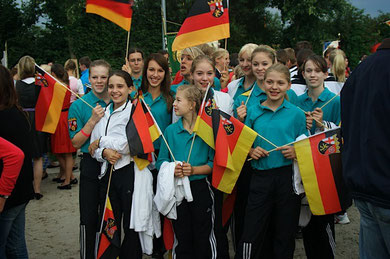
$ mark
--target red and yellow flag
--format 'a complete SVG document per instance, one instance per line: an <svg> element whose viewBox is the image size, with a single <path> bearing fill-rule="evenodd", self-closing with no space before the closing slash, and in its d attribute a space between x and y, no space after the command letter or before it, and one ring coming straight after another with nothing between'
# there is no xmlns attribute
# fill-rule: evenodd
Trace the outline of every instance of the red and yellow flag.
<svg viewBox="0 0 390 259"><path fill-rule="evenodd" d="M195 0L195 2L191 8L187 17L181 27L172 45L172 51L182 50L183 49L205 43L227 38L231 37L230 36L228 5L228 0Z"/></svg>
<svg viewBox="0 0 390 259"><path fill-rule="evenodd" d="M35 109L35 124L36 130L53 134L56 130L60 117L65 97L66 97L67 89L54 79L51 75L47 73L42 69L39 66L35 65L35 69L36 73L35 78L35 84L41 87Z"/></svg>
<svg viewBox="0 0 390 259"><path fill-rule="evenodd" d="M342 176L341 153L341 139L340 128L338 128L318 134L309 137L294 143L295 150L304 188L306 193L310 208L314 215L323 215L336 213L344 210L352 204L350 199Z"/></svg>
<svg viewBox="0 0 390 259"><path fill-rule="evenodd" d="M198 114L193 130L199 137L203 139L204 142L214 149L215 148L212 121L212 110L216 108L215 99L214 101L213 95L214 95L213 91L209 85L204 97L200 108Z"/></svg>
<svg viewBox="0 0 390 259"><path fill-rule="evenodd" d="M227 193L231 193L235 185L245 161L252 145L257 136L257 133L235 118L222 111L216 109L212 111L212 123L215 142L215 153L212 178L212 185L223 192Z"/></svg>
<svg viewBox="0 0 390 259"><path fill-rule="evenodd" d="M388 24L386 25L390 26L390 20L386 21L385 24Z"/></svg>
<svg viewBox="0 0 390 259"><path fill-rule="evenodd" d="M107 19L121 27L127 31L130 31L132 16L132 9L133 1L125 0L87 0L86 7L86 13L93 13L101 16Z"/></svg>
<svg viewBox="0 0 390 259"><path fill-rule="evenodd" d="M97 259L111 259L119 257L120 249L120 238L115 219L113 211L111 205L109 197L107 195L106 205L106 209L105 207L102 229L100 236L100 240L98 250Z"/></svg>

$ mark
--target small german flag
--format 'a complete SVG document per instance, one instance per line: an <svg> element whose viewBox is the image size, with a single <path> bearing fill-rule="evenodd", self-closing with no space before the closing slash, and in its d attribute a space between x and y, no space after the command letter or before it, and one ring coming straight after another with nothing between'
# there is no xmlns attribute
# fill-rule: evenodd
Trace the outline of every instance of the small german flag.
<svg viewBox="0 0 390 259"><path fill-rule="evenodd" d="M231 37L230 36L228 5L228 0L195 0L195 2L191 8L187 17L181 27L172 45L172 51L182 50L183 49L205 43L227 38Z"/></svg>
<svg viewBox="0 0 390 259"><path fill-rule="evenodd" d="M35 124L36 130L53 134L56 130L60 117L65 97L66 97L67 89L54 79L51 75L47 73L42 69L39 66L35 65L35 84L41 87L35 109Z"/></svg>
<svg viewBox="0 0 390 259"><path fill-rule="evenodd" d="M253 143L257 136L257 133L233 117L218 109L214 109L212 112L212 123L215 142L215 153L212 180L212 185L223 192L227 193L231 193L235 185L245 161L251 147L252 147Z"/></svg>
<svg viewBox="0 0 390 259"><path fill-rule="evenodd" d="M87 0L86 7L86 13L93 13L101 16L107 19L121 27L127 31L130 31L132 16L132 9L133 1L125 0Z"/></svg>
<svg viewBox="0 0 390 259"><path fill-rule="evenodd" d="M112 208L109 197L107 195L106 206L104 212L103 222L102 228L102 232L100 235L100 239L97 258L100 259L109 259L118 258L120 253L120 238L117 226Z"/></svg>
<svg viewBox="0 0 390 259"><path fill-rule="evenodd" d="M199 137L203 139L204 142L214 149L215 148L214 141L212 121L212 110L216 108L217 108L213 97L214 93L210 86L209 85L207 89L200 108L198 114L193 130Z"/></svg>
<svg viewBox="0 0 390 259"><path fill-rule="evenodd" d="M314 215L323 215L336 213L346 209L351 205L351 200L342 176L341 153L341 147L342 141L340 132L340 128L338 128L314 135L294 143L295 150L302 180L309 204L311 210Z"/></svg>
<svg viewBox="0 0 390 259"><path fill-rule="evenodd" d="M145 154L153 153L154 149L153 142L159 138L161 134L161 132L155 122L149 110L141 97L134 101L129 123L127 124L126 129L127 138L129 143L130 155L133 156L139 156L139 158L143 158Z"/></svg>

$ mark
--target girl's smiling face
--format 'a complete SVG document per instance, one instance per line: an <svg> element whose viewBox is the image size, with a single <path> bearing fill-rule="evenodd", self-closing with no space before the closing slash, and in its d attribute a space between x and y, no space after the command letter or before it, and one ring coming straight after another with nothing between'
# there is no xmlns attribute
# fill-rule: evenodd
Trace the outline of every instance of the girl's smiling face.
<svg viewBox="0 0 390 259"><path fill-rule="evenodd" d="M285 75L279 72L275 71L272 71L267 73L267 77L265 78L264 83L265 91L267 95L267 99L273 102L275 102L279 101L284 98L286 93L290 88L291 84L285 77Z"/></svg>
<svg viewBox="0 0 390 259"><path fill-rule="evenodd" d="M205 60L197 64L195 69L192 75L192 77L194 81L194 85L199 89L204 92L207 88L208 84L213 85L214 81L215 74L215 70L211 64Z"/></svg>
<svg viewBox="0 0 390 259"><path fill-rule="evenodd" d="M147 73L147 79L150 87L154 88L162 86L161 85L162 81L163 81L165 76L165 72L163 68L154 60L150 60L149 64L148 62Z"/></svg>
<svg viewBox="0 0 390 259"><path fill-rule="evenodd" d="M259 52L255 54L252 59L252 70L254 75L256 76L257 80L261 81L264 80L264 76L266 71L273 63L272 59L264 52Z"/></svg>
<svg viewBox="0 0 390 259"><path fill-rule="evenodd" d="M114 109L118 108L126 102L134 86L128 87L125 81L122 77L115 75L114 75L109 78L108 87L108 93L110 97L114 104Z"/></svg>
<svg viewBox="0 0 390 259"><path fill-rule="evenodd" d="M320 87L324 85L324 80L327 78L328 74L327 72L323 72L320 67L315 64L312 60L308 60L305 64L303 73L302 74L305 79L306 83L309 88L316 88Z"/></svg>

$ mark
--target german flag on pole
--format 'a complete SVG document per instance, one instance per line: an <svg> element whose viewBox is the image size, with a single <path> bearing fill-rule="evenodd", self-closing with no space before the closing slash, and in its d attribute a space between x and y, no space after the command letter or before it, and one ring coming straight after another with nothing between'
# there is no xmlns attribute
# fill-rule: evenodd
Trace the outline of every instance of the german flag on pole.
<svg viewBox="0 0 390 259"><path fill-rule="evenodd" d="M120 239L113 211L111 205L109 197L107 195L106 206L104 213L104 216L102 224L102 232L101 232L97 258L100 259L111 259L119 257L120 249Z"/></svg>
<svg viewBox="0 0 390 259"><path fill-rule="evenodd" d="M55 79L51 75L47 73L37 65L35 65L35 84L41 87L35 109L35 124L36 130L53 134L57 127L59 121L64 100L66 95L67 89L63 86Z"/></svg>
<svg viewBox="0 0 390 259"><path fill-rule="evenodd" d="M101 16L107 19L121 27L127 31L130 31L132 16L132 9L133 1L125 0L87 0L86 5L86 13L93 13Z"/></svg>
<svg viewBox="0 0 390 259"><path fill-rule="evenodd" d="M150 153L154 151L153 142L158 139L161 134L158 127L154 121L151 114L146 106L142 100L143 99L137 99L133 105L135 106L132 110L130 120L126 128L126 132L129 143L130 152L131 156L141 155Z"/></svg>
<svg viewBox="0 0 390 259"><path fill-rule="evenodd" d="M342 176L341 153L341 141L340 128L338 128L314 135L294 143L294 146L303 183L311 211L315 215L323 215L337 213L351 206L351 200L349 196Z"/></svg>
<svg viewBox="0 0 390 259"><path fill-rule="evenodd" d="M181 27L172 45L172 51L181 50L185 48L230 37L228 6L228 0L195 0L195 2L191 8L187 17Z"/></svg>
<svg viewBox="0 0 390 259"><path fill-rule="evenodd" d="M214 95L213 91L210 86L208 86L200 108L198 114L193 130L199 137L203 139L204 142L214 149L215 148L214 141L212 121L212 110L216 108L216 106L215 101L213 97Z"/></svg>
<svg viewBox="0 0 390 259"><path fill-rule="evenodd" d="M217 109L212 110L212 122L215 141L215 153L212 180L212 185L216 188L226 193L231 193L235 185L248 154L258 134L238 120L224 112Z"/></svg>

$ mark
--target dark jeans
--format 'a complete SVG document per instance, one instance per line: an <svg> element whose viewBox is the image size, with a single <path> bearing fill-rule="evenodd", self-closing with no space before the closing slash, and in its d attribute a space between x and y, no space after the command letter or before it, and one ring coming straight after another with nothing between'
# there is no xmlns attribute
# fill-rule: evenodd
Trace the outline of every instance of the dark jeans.
<svg viewBox="0 0 390 259"><path fill-rule="evenodd" d="M27 203L11 208L6 210L0 213L0 258L3 259L7 258L28 259L28 253L25 238L25 210Z"/></svg>

